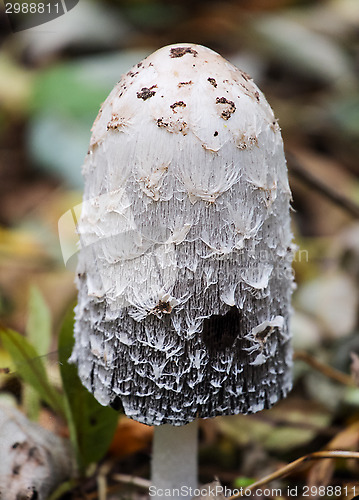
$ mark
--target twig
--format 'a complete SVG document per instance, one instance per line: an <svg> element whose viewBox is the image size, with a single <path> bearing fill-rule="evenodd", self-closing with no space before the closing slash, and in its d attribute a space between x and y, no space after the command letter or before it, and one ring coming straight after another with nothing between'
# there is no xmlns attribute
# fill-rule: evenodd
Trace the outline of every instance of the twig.
<svg viewBox="0 0 359 500"><path fill-rule="evenodd" d="M304 456L290 463L273 473L245 488L241 489L239 493L228 498L228 500L234 500L243 496L247 491L251 491L272 481L283 477L287 475L291 472L296 469L304 463L308 462L311 460L324 459L331 458L335 459L338 458L351 459L349 458L359 459L359 452L337 451L321 451L319 452L315 452Z"/></svg>
<svg viewBox="0 0 359 500"><path fill-rule="evenodd" d="M146 489L146 490L150 487L151 483L150 481L139 477L135 477L130 475L120 474L112 474L112 479L121 483L135 486L142 489Z"/></svg>
<svg viewBox="0 0 359 500"><path fill-rule="evenodd" d="M287 151L286 152L286 157L288 161L289 171L291 173L324 196L346 211L356 218L359 218L359 205L340 193L334 190L315 176L304 167L295 155Z"/></svg>
<svg viewBox="0 0 359 500"><path fill-rule="evenodd" d="M120 488L121 490L121 484L131 485L141 489L148 491L151 484L151 482L145 479L139 477L135 477L130 475L118 474L111 475L111 479L114 479L119 484L114 484L110 485L106 484L106 492L107 498L114 493L117 493ZM86 500L99 500L100 498L98 490L90 493L86 495Z"/></svg>
<svg viewBox="0 0 359 500"><path fill-rule="evenodd" d="M333 368L326 364L319 361L314 357L304 351L296 351L293 356L294 360L299 360L303 361L316 370L323 374L327 377L332 379L344 385L352 387L356 387L355 381L352 378L352 377L340 371Z"/></svg>
<svg viewBox="0 0 359 500"><path fill-rule="evenodd" d="M111 462L105 462L100 468L97 477L98 500L106 500L107 498L107 475L108 475L110 471L112 466Z"/></svg>

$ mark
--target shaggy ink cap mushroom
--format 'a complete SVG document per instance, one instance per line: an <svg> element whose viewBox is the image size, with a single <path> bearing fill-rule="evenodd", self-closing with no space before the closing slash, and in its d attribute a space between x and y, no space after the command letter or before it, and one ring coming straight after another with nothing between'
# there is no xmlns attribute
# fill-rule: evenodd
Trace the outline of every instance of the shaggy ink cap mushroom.
<svg viewBox="0 0 359 500"><path fill-rule="evenodd" d="M102 405L122 406L127 416L144 423L182 425L199 417L256 412L272 405L290 391L292 356L289 331L290 299L292 288L292 250L289 211L291 197L280 129L267 101L250 77L211 50L195 44L179 44L162 48L138 64L121 79L103 105L93 127L90 149L84 164L85 194L79 229L82 245L79 255L77 284L79 292L75 329L76 342L71 360L77 363L81 380Z"/></svg>

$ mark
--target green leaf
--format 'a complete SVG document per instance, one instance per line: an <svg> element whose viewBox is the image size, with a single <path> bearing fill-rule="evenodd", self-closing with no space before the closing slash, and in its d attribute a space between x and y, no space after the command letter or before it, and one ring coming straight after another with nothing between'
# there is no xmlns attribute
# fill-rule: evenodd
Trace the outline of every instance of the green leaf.
<svg viewBox="0 0 359 500"><path fill-rule="evenodd" d="M72 490L77 484L77 480L75 479L71 479L61 484L53 491L48 499L49 500L57 500L62 499L64 495Z"/></svg>
<svg viewBox="0 0 359 500"><path fill-rule="evenodd" d="M28 312L28 319L26 329L27 337L29 341L39 353L44 354L49 351L51 340L51 317L49 309L40 290L35 286L31 286L30 291Z"/></svg>
<svg viewBox="0 0 359 500"><path fill-rule="evenodd" d="M248 487L255 482L255 479L242 476L238 477L234 480L233 485L234 488L246 488Z"/></svg>
<svg viewBox="0 0 359 500"><path fill-rule="evenodd" d="M39 353L44 354L49 351L51 340L51 317L49 309L40 290L35 285L30 288L28 311L28 317L26 329L27 337L30 343ZM23 402L27 415L30 420L37 420L40 412L41 403L38 391L33 387L29 385L25 385L23 393Z"/></svg>
<svg viewBox="0 0 359 500"><path fill-rule="evenodd" d="M58 392L49 382L44 364L36 349L29 343L27 339L15 331L8 329L4 329L0 331L0 338L4 347L9 353L13 361L16 370L19 375L24 381L32 386L38 393L43 400L59 415L64 416L64 406L62 397Z"/></svg>
<svg viewBox="0 0 359 500"><path fill-rule="evenodd" d="M108 449L113 437L117 425L118 413L108 407L101 406L94 397L82 384L77 374L77 366L68 363L68 359L71 353L74 341L73 337L74 321L74 314L72 309L66 316L59 337L59 358L64 390L67 403L66 408L68 419L71 440L75 448L80 469L84 470L90 463L99 461L104 455Z"/></svg>

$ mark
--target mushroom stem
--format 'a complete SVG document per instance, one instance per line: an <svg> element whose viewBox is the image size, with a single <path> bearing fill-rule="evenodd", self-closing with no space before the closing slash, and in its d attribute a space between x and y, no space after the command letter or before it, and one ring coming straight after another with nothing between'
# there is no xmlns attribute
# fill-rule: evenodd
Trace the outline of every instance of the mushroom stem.
<svg viewBox="0 0 359 500"><path fill-rule="evenodd" d="M172 500L177 500L183 498L191 498L193 491L197 486L197 435L198 423L195 421L191 423L183 426L174 426L167 424L155 426L152 456L152 487L151 498L158 500L164 496L164 490L170 490Z"/></svg>

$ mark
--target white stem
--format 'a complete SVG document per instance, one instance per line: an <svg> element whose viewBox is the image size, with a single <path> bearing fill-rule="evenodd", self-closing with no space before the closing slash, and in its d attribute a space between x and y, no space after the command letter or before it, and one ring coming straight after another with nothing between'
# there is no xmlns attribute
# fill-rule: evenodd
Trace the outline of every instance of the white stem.
<svg viewBox="0 0 359 500"><path fill-rule="evenodd" d="M167 495L162 490L169 490L171 500L177 500L185 498L190 500L193 495L193 490L198 487L197 478L197 443L198 439L197 432L198 427L197 420L184 426L172 426L167 424L159 426L155 426L152 456L152 473L151 499L157 500L162 499Z"/></svg>

